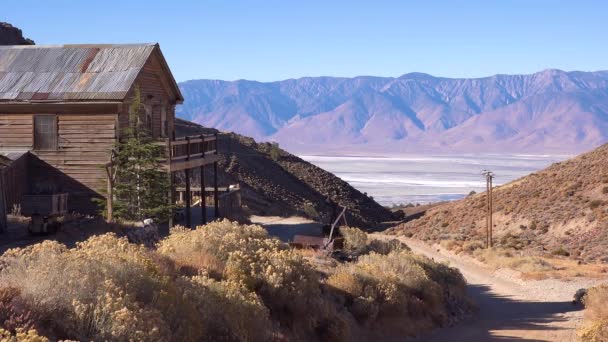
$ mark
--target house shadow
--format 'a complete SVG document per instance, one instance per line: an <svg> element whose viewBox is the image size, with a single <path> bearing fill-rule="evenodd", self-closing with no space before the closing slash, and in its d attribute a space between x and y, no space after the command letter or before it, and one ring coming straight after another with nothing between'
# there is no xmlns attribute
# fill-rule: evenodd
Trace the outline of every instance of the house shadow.
<svg viewBox="0 0 608 342"><path fill-rule="evenodd" d="M24 247L44 241L56 241L72 248L79 242L87 240L89 237L110 232L123 236L128 225L112 224L106 223L103 218L99 216L99 206L93 202L93 198L102 198L99 193L31 153L26 153L19 159L19 168L15 170L15 176L10 179L17 184L10 188L11 193L9 197L12 201L6 204L9 212L13 208L19 208L23 203L25 195L68 193L68 214L62 217L62 225L58 233L42 235L33 235L28 232L29 217L21 217L17 210L16 215L9 215L7 229L0 236L0 254L11 248Z"/></svg>
<svg viewBox="0 0 608 342"><path fill-rule="evenodd" d="M479 311L471 318L452 327L439 329L419 337L416 341L525 341L532 342L537 341L558 340L568 341L575 338L576 334L571 328L561 327L559 323L568 321L564 314L584 309L569 301L557 302L523 301L497 295L490 291L490 287L485 285L467 285L467 292L479 307Z"/></svg>

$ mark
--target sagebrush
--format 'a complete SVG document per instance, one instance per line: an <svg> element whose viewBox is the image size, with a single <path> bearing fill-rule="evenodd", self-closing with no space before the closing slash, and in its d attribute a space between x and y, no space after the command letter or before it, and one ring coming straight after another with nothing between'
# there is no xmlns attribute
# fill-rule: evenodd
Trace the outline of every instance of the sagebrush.
<svg viewBox="0 0 608 342"><path fill-rule="evenodd" d="M463 302L464 281L456 270L417 256L393 242L367 243L368 254L359 256L359 261L339 266L327 277L316 270L299 252L269 236L262 227L221 221L192 230L177 227L153 249L129 243L127 239L110 234L93 237L71 249L56 242L48 241L25 248L9 250L0 257L0 339L10 341L82 340L143 341L258 341L283 340L349 341L355 327L378 328L392 321L394 326L416 326L407 334L414 334L422 329L444 324L455 302Z"/></svg>

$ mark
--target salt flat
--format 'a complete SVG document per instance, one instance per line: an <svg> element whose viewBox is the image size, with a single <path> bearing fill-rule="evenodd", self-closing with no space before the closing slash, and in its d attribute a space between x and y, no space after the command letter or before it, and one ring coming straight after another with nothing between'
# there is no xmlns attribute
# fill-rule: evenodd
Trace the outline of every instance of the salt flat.
<svg viewBox="0 0 608 342"><path fill-rule="evenodd" d="M410 155L383 157L365 156L337 156L301 155L300 157L340 177L362 192L366 192L381 204L388 205L406 203L424 203L458 199L465 196L471 191L485 191L485 181L481 174L481 170L488 169L496 173L495 185L503 184L544 168L555 162L561 161L571 157L566 155L494 154L461 154L459 155Z"/></svg>

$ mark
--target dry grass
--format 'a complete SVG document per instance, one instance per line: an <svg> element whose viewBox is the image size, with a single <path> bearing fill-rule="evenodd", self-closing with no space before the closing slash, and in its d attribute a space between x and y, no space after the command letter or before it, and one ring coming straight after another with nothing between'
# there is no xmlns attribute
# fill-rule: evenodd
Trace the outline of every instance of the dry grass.
<svg viewBox="0 0 608 342"><path fill-rule="evenodd" d="M605 251L608 247L608 194L605 190L608 177L608 144L591 152L561 163L557 163L541 171L494 189L494 232L496 246L524 251L536 252L544 247L546 256L550 256L552 252L585 262L608 262ZM408 235L424 241L437 242L448 239L463 241L477 241L485 239L486 193L481 193L461 200L443 204L429 209L423 217L400 225L393 229L393 234ZM502 237L506 237L503 244Z"/></svg>
<svg viewBox="0 0 608 342"><path fill-rule="evenodd" d="M538 280L550 278L561 279L569 279L577 277L596 278L605 278L608 269L605 265L597 264L580 264L576 261L565 258L523 255L519 251L512 249L494 248L492 249L476 249L472 255L476 258L494 269L507 268L521 272L522 279L527 279Z"/></svg>
<svg viewBox="0 0 608 342"><path fill-rule="evenodd" d="M307 261L320 256L293 249L275 239L270 239L262 227L221 221L191 230L178 227L153 250L136 245L113 234L92 237L71 249L56 242L48 241L25 248L9 250L0 257L0 340L39 341L67 339L78 340L153 341L165 340L186 341L250 341L283 340L352 341L351 329L360 325L395 332L406 326L408 335L446 323L457 306L465 310L468 304L464 295L464 280L457 270L412 254L401 243L367 240L356 262L338 265L336 260L324 264L326 277Z"/></svg>
<svg viewBox="0 0 608 342"><path fill-rule="evenodd" d="M585 324L579 331L579 336L583 342L599 342L608 341L608 306L605 304L608 303L608 285L604 285L589 289L583 300L585 307Z"/></svg>
<svg viewBox="0 0 608 342"><path fill-rule="evenodd" d="M397 239L387 240L371 239L370 241L368 234L358 228L350 227L340 227L340 231L344 238L344 252L355 257L367 254L374 252L382 255L386 255L394 251L403 250L409 251L410 250L408 246Z"/></svg>
<svg viewBox="0 0 608 342"><path fill-rule="evenodd" d="M388 331L408 334L437 325L442 325L448 322L448 314L455 307L467 309L470 305L465 295L465 281L458 271L445 265L436 263L427 258L415 255L408 251L403 250L392 252L385 256L375 253L359 257L357 262L339 266L327 280L327 284L343 297L344 304L351 314L364 326L380 328ZM404 322L411 322L417 325L404 324Z"/></svg>

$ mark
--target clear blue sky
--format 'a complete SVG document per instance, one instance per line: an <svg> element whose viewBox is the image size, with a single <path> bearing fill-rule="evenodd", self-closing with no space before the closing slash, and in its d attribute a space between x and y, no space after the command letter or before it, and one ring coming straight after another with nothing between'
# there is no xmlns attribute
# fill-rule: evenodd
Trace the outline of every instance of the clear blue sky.
<svg viewBox="0 0 608 342"><path fill-rule="evenodd" d="M363 75L396 76L410 72L424 72L439 76L456 77L476 77L502 73L529 73L548 68L589 71L608 69L608 1L512 0L461 1L457 0L434 1L344 0L242 0L155 1L105 0L2 0L0 21L7 21L23 29L25 36L32 38L39 44L159 42L178 81L202 78L231 80L242 79L268 81L307 76L350 76Z"/></svg>

